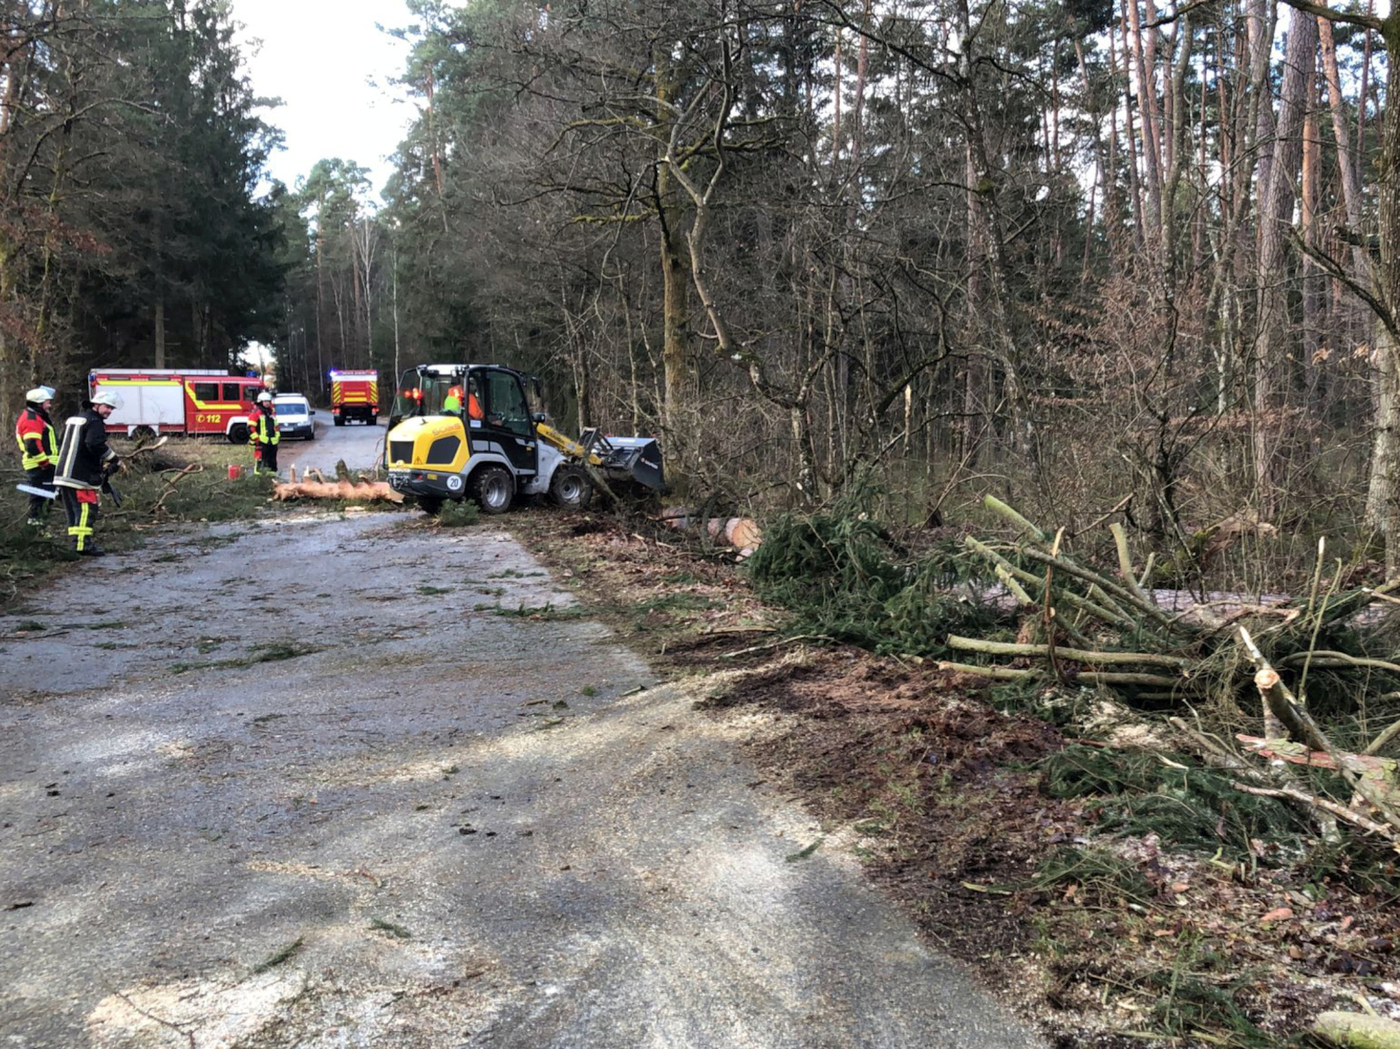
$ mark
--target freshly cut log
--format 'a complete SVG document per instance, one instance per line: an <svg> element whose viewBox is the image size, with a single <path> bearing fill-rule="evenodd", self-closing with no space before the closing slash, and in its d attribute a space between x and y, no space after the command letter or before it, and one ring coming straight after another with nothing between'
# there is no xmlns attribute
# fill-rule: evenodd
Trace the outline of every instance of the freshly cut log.
<svg viewBox="0 0 1400 1049"><path fill-rule="evenodd" d="M667 526L680 530L703 530L708 537L717 542L723 542L738 549L741 557L748 557L762 542L762 532L756 521L749 517L713 518L704 519L692 517L682 510L663 511L662 520Z"/></svg>
<svg viewBox="0 0 1400 1049"><path fill-rule="evenodd" d="M274 501L288 501L302 498L329 499L353 502L370 502L383 501L398 504L403 503L404 497L395 491L385 482L367 482L353 483L349 481L329 482L304 481L274 484L272 497Z"/></svg>

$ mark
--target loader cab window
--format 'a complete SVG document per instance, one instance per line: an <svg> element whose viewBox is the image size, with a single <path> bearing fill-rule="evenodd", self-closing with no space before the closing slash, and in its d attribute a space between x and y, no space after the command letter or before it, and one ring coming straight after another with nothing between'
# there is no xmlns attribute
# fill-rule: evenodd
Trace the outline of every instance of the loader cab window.
<svg viewBox="0 0 1400 1049"><path fill-rule="evenodd" d="M527 401L517 376L511 373L502 371L491 371L486 373L487 398L485 406L487 426L503 429L521 436L533 436L533 430Z"/></svg>
<svg viewBox="0 0 1400 1049"><path fill-rule="evenodd" d="M391 417L396 420L413 416L420 413L420 401L416 395L421 393L419 385L420 379L416 370L409 370L402 375L399 381L391 413Z"/></svg>
<svg viewBox="0 0 1400 1049"><path fill-rule="evenodd" d="M405 372L400 379L396 393L392 416L397 419L423 415L437 414L441 412L444 398L451 383L450 379L430 373L420 373L415 369Z"/></svg>

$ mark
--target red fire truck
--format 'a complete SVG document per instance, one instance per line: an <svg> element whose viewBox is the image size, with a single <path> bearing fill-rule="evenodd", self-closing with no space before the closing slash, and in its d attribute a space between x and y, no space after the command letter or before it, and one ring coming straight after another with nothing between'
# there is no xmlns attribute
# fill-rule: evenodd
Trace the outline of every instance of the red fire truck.
<svg viewBox="0 0 1400 1049"><path fill-rule="evenodd" d="M107 432L124 432L129 436L145 433L221 434L234 443L248 439L247 418L265 385L259 377L230 375L226 370L102 368L89 373L90 394L95 394L100 389L110 389L121 397L123 406L108 417Z"/></svg>
<svg viewBox="0 0 1400 1049"><path fill-rule="evenodd" d="M377 425L378 409L378 392L377 371L369 370L354 371L350 370L334 370L330 372L331 388L331 407L335 426L343 426L348 419L359 418L369 425Z"/></svg>

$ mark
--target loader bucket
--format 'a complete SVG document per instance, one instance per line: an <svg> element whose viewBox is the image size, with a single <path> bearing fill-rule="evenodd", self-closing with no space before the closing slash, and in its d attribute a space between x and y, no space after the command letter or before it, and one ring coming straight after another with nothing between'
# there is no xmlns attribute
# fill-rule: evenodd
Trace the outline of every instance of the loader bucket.
<svg viewBox="0 0 1400 1049"><path fill-rule="evenodd" d="M585 432L583 444L603 460L600 468L609 480L621 482L633 482L663 494L667 492L659 443L653 438L604 436L591 432Z"/></svg>

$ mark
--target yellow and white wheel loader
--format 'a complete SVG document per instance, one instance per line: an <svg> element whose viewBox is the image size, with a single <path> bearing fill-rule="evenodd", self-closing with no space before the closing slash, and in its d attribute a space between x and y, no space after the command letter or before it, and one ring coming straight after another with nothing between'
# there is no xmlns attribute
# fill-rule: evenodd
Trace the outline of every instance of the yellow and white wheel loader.
<svg viewBox="0 0 1400 1049"><path fill-rule="evenodd" d="M472 499L488 514L504 513L520 497L547 495L561 506L583 509L592 501L595 476L610 484L635 485L661 492L666 491L659 444L652 438L603 436L591 429L576 442L548 425L546 414L532 410L527 385L539 400L539 380L500 365L437 364L417 366L401 375L390 416L384 458L391 488L416 497L420 507L433 514L448 500Z"/></svg>

